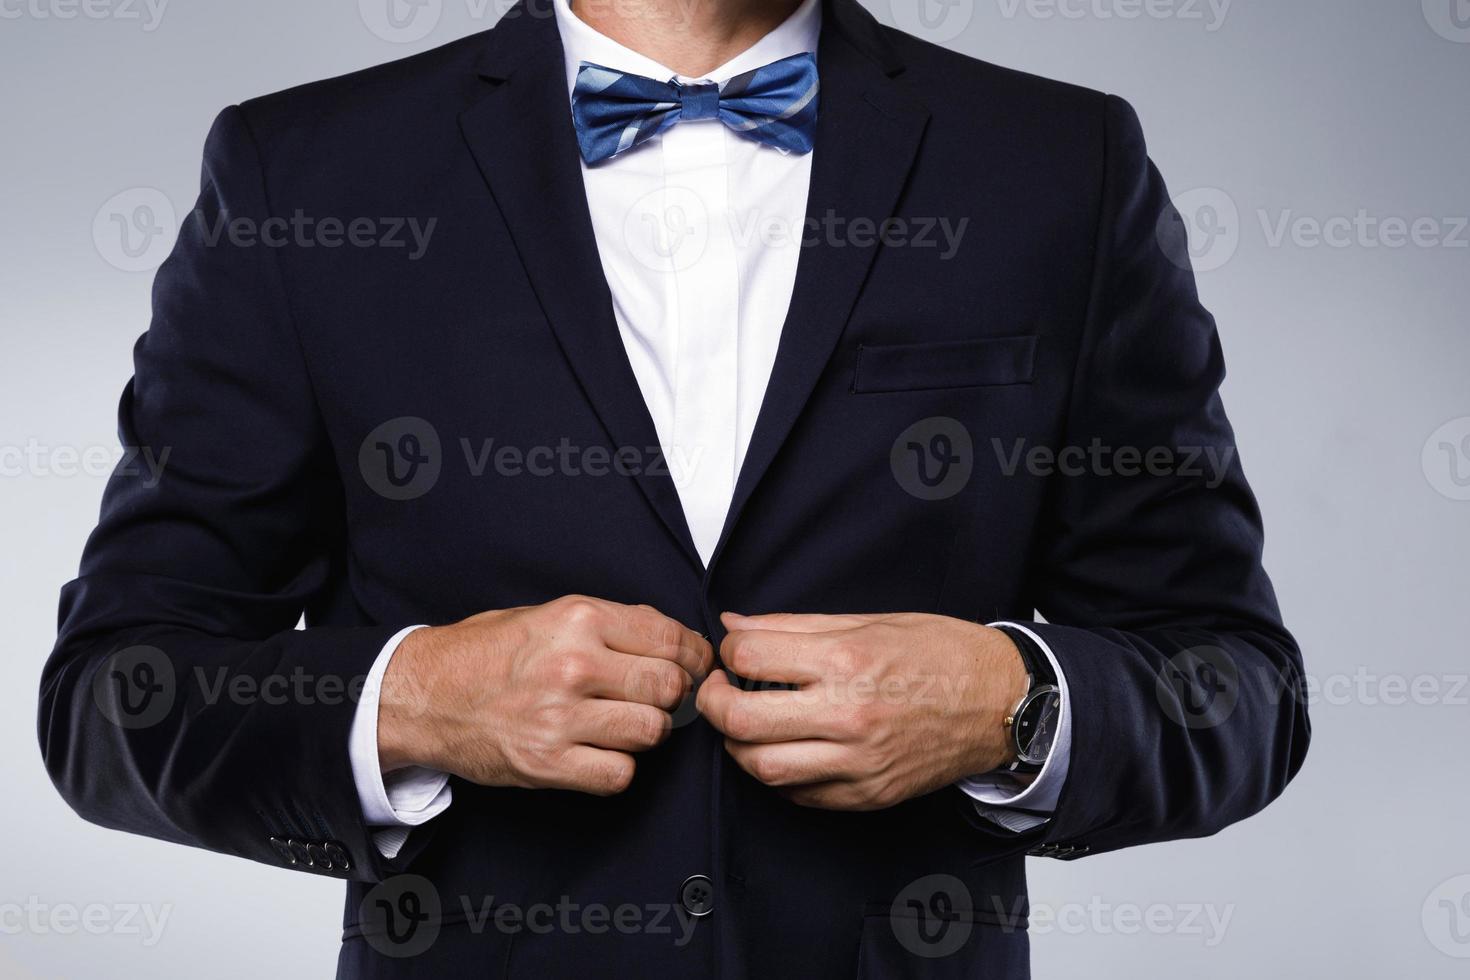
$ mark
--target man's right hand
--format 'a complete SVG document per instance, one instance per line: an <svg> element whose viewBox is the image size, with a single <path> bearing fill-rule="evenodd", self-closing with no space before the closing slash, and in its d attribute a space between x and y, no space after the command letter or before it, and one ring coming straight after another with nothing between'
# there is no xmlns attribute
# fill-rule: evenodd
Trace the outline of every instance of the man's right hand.
<svg viewBox="0 0 1470 980"><path fill-rule="evenodd" d="M444 771L483 785L567 789L598 795L616 794L629 786L636 766L632 754L659 745L672 731L672 713L713 667L713 651L707 640L650 607L625 605L583 596L568 596L542 605L486 612L449 626L416 630L407 636L391 659L381 687L378 732L380 766L386 772L413 764Z"/></svg>

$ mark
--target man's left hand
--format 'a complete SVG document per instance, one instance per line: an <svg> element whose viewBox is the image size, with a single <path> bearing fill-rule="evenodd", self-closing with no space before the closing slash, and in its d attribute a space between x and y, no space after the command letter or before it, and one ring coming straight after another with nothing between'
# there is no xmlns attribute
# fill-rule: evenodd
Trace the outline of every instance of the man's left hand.
<svg viewBox="0 0 1470 980"><path fill-rule="evenodd" d="M726 669L758 683L756 691L737 688L721 670L713 672L698 691L698 709L726 738L726 749L747 773L801 805L842 810L884 809L970 776L989 772L1013 758L1004 720L1027 691L1027 674L1014 643L1000 630L957 619L926 614L832 615L779 614L751 617L725 613L721 618L729 632L719 650Z"/></svg>

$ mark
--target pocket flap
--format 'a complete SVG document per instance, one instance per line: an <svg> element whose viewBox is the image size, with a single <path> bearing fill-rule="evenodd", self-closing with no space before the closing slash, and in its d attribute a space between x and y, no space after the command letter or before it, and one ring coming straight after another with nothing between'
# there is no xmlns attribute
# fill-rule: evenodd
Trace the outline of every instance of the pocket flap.
<svg viewBox="0 0 1470 980"><path fill-rule="evenodd" d="M1037 335L916 344L859 346L852 390L858 394L1030 383L1033 379Z"/></svg>

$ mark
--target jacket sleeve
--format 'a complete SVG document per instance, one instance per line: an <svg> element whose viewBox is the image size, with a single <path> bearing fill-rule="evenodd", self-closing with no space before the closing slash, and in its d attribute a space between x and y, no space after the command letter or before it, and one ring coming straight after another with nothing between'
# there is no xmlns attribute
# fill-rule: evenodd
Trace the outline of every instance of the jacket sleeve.
<svg viewBox="0 0 1470 980"><path fill-rule="evenodd" d="M275 252L255 235L230 233L229 222L259 230L269 210L256 149L241 110L232 107L218 117L207 140L200 199L154 283L152 324L135 348L135 374L120 400L120 438L128 451L106 488L100 520L86 547L78 577L61 592L58 641L42 675L38 728L46 768L63 797L83 818L104 826L314 873L372 881L387 872L360 814L348 756L349 731L362 680L398 624L359 628L293 628L330 579L343 530L342 491L297 338Z"/></svg>
<svg viewBox="0 0 1470 980"><path fill-rule="evenodd" d="M1280 794L1302 764L1309 738L1300 650L1284 626L1262 560L1263 530L1219 395L1225 369L1215 325L1196 295L1185 229L1147 152L1137 117L1125 101L1107 98L1106 169L1090 309L1078 358L1063 443L1084 463L1053 477L1029 590L1046 623L1028 624L1051 648L1068 679L1073 720L1071 767L1043 845L1032 853L1065 858L1163 840L1206 836L1259 811Z"/></svg>

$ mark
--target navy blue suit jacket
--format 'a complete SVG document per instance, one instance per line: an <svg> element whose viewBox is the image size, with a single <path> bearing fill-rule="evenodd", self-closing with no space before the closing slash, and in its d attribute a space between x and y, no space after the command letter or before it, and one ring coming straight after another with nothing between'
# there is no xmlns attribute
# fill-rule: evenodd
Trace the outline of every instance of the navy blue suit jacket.
<svg viewBox="0 0 1470 980"><path fill-rule="evenodd" d="M156 280L153 317L120 408L123 443L168 456L161 481L127 465L111 481L77 578L63 590L58 644L43 673L39 730L47 767L69 804L98 824L347 881L343 977L571 976L627 969L644 976L1025 976L1025 854L1071 857L1214 832L1263 808L1299 769L1309 740L1298 656L1261 565L1262 528L1217 391L1225 371L1214 323L1196 298L1184 236L1130 107L1119 99L980 63L880 26L852 0L829 0L818 56L823 85L805 245L777 360L720 545L707 569L694 551L673 483L647 450L659 442L618 336L583 194L556 26L545 5L517 6L492 30L399 62L245 103L221 113L208 139L199 207ZM351 689L395 630L575 593L649 605L720 641L719 613L928 611L976 621L1033 619L1069 678L1074 727L1070 775L1051 823L1027 835L998 832L952 788L873 814L797 808L739 771L705 721L685 711L670 742L641 758L631 790L612 798L455 785L455 804L385 861L364 826L348 763ZM255 223L302 213L312 219L438 219L426 252L218 237L220 218ZM499 446L607 451L609 466L514 475L481 454ZM916 236L928 221L969 219L957 253L863 233L891 216ZM610 910L602 925L513 926L514 912L559 904ZM682 913L681 882L708 875L715 911L695 920ZM964 942L937 958L917 945L955 930Z"/></svg>

